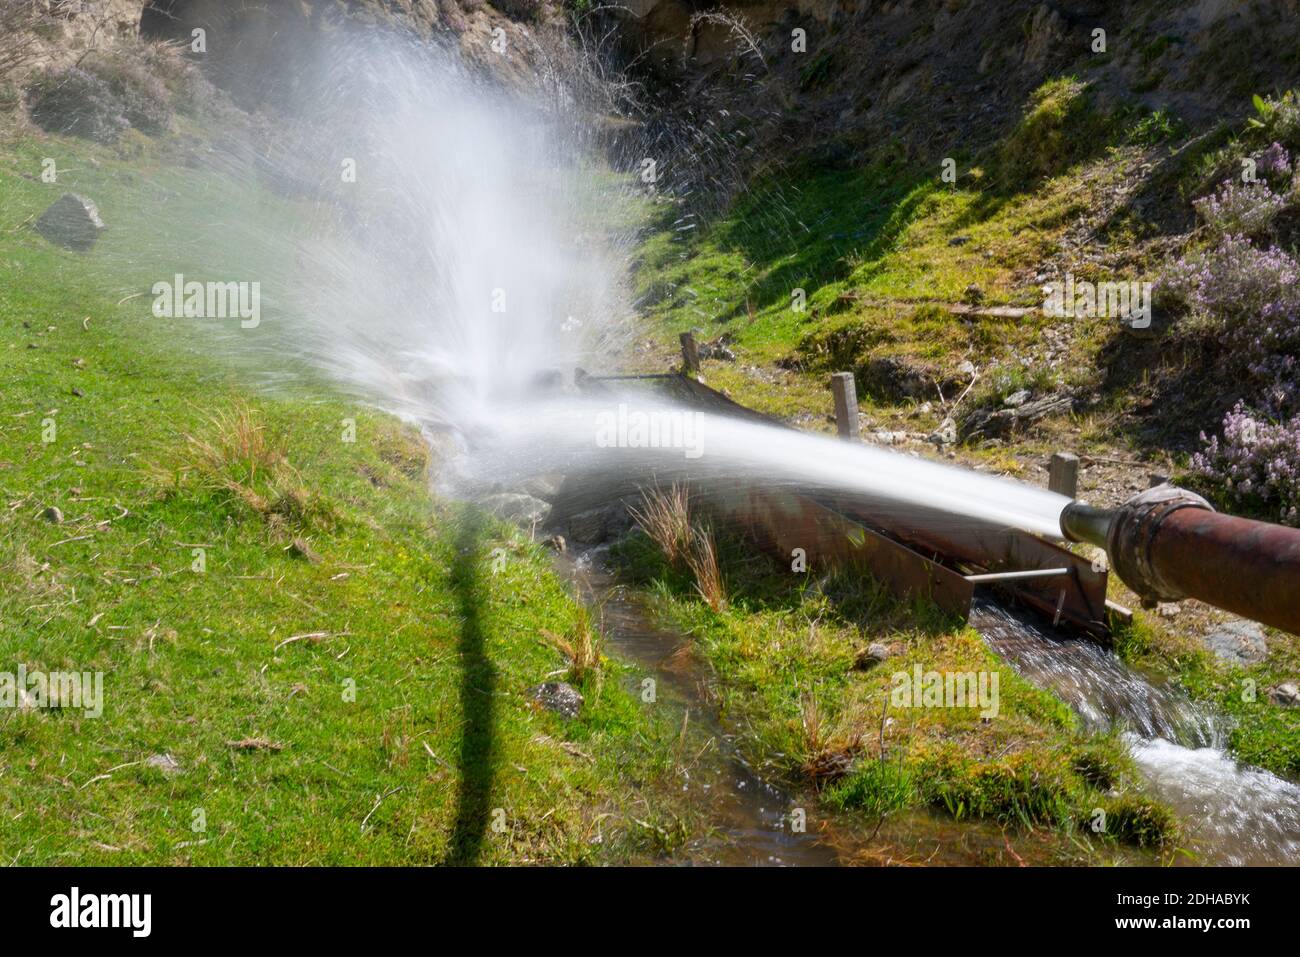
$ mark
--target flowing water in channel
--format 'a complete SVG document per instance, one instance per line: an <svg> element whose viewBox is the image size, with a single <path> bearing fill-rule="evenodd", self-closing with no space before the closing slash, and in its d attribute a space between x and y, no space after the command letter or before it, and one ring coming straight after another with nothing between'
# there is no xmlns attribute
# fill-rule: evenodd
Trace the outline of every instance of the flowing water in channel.
<svg viewBox="0 0 1300 957"><path fill-rule="evenodd" d="M1179 816L1199 863L1246 865L1300 864L1300 786L1270 773L1240 764L1224 752L1227 729L1222 718L1207 712L1168 684L1153 684L1105 648L1090 641L1066 637L1032 618L985 599L978 599L970 620L994 649L1030 681L1054 691L1078 713L1090 730L1123 729L1149 794L1171 806Z"/></svg>

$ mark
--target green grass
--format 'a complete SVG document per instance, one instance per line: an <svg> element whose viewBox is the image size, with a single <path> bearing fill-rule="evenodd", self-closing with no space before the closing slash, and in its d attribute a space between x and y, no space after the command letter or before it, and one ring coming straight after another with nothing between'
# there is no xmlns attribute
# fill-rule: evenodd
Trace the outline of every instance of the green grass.
<svg viewBox="0 0 1300 957"><path fill-rule="evenodd" d="M543 548L471 509L440 504L427 490L428 451L412 429L342 396L308 374L270 397L252 386L251 371L283 368L240 331L150 316L149 285L180 270L190 278L263 277L272 287L287 271L300 210L253 184L183 165L188 133L155 143L136 137L113 149L58 139L30 138L0 146L0 667L103 672L104 712L98 719L67 708L0 712L0 843L5 864L368 864L594 862L639 858L665 849L640 821L663 823L660 833L681 833L681 822L657 789L667 771L668 733L626 688L619 666L609 662L582 682L587 705L572 723L533 707L525 690L564 668L540 629L563 634L577 627L579 612L552 571ZM90 255L58 251L22 224L67 189L96 200L110 229ZM264 452L230 449L232 419L243 414ZM50 155L63 171L56 185L39 182L40 160ZM272 307L257 330L273 348L279 307ZM62 510L61 525L41 517L50 506ZM178 769L156 767L169 754Z"/></svg>

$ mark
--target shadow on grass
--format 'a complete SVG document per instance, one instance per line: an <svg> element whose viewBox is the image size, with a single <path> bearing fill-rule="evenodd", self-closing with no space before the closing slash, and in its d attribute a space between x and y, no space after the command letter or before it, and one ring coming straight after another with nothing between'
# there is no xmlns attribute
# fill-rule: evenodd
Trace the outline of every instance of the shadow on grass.
<svg viewBox="0 0 1300 957"><path fill-rule="evenodd" d="M461 676L459 697L463 724L457 761L459 772L456 817L444 864L466 867L478 863L488 823L493 786L495 746L495 701L496 670L486 651L481 619L482 585L480 578L481 545L485 535L485 518L473 509L461 513L456 543L456 554L450 578L461 626L459 644Z"/></svg>

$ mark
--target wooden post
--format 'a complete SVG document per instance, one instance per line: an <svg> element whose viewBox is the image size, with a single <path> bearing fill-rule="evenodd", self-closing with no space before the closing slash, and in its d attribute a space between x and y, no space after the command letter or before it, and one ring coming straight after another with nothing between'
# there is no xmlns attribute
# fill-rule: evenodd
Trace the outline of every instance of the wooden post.
<svg viewBox="0 0 1300 957"><path fill-rule="evenodd" d="M1077 498L1079 459L1075 454L1064 452L1056 452L1051 457L1049 468L1049 490L1066 496L1072 499Z"/></svg>
<svg viewBox="0 0 1300 957"><path fill-rule="evenodd" d="M687 331L680 334L680 338L684 370L687 375L698 376L700 369L700 363L698 349L693 332Z"/></svg>
<svg viewBox="0 0 1300 957"><path fill-rule="evenodd" d="M840 438L857 441L860 436L859 418L857 405L855 380L852 372L838 372L831 375L830 386L833 394L837 429Z"/></svg>

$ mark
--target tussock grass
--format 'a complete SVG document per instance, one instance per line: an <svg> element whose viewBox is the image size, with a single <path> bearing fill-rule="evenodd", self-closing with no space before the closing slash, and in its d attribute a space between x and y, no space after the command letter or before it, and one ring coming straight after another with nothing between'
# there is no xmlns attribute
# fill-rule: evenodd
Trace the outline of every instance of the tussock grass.
<svg viewBox="0 0 1300 957"><path fill-rule="evenodd" d="M564 635L542 628L540 633L548 644L562 654L568 664L568 676L574 682L580 684L593 675L599 680L603 660L602 649L603 640L600 629L592 620L592 612L585 606L578 606L575 611L573 627Z"/></svg>
<svg viewBox="0 0 1300 957"><path fill-rule="evenodd" d="M720 613L726 606L726 586L719 563L717 545L711 526L705 521L694 517L691 510L689 489L684 484L674 483L667 492L657 487L643 492L643 507L631 507L632 515L637 524L659 547L669 565L689 570L693 577L696 591L712 610Z"/></svg>
<svg viewBox="0 0 1300 957"><path fill-rule="evenodd" d="M710 609L717 613L725 610L727 603L725 583L719 562L716 541L711 527L706 524L693 526L690 546L684 559L694 576L696 589Z"/></svg>
<svg viewBox="0 0 1300 957"><path fill-rule="evenodd" d="M691 524L689 487L681 483L674 483L666 492L657 486L642 493L642 507L631 506L630 511L638 526L658 544L670 565L679 565L684 561L691 548L694 536Z"/></svg>
<svg viewBox="0 0 1300 957"><path fill-rule="evenodd" d="M200 431L187 435L180 465L173 474L173 488L179 490L191 483L199 488L227 495L263 517L276 529L328 528L338 520L338 511L326 498L307 487L299 471L289 463L285 437L270 435L258 412L244 400L235 397L231 408L211 416Z"/></svg>

